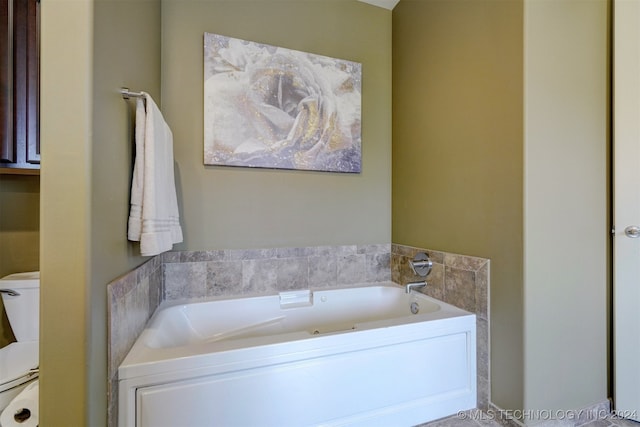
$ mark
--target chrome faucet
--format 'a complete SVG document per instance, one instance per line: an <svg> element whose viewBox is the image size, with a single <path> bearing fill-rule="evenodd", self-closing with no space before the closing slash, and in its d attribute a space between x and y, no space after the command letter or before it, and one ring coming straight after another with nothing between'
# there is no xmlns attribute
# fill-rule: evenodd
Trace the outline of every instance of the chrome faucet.
<svg viewBox="0 0 640 427"><path fill-rule="evenodd" d="M407 294L411 293L411 290L415 288L421 288L427 286L427 282L425 281L418 281L416 282L411 282L406 284L405 286L405 290Z"/></svg>
<svg viewBox="0 0 640 427"><path fill-rule="evenodd" d="M432 271L433 264L429 257L427 253L422 252L415 255L414 259L409 261L409 264L414 274L415 274L421 277L426 277Z"/></svg>
<svg viewBox="0 0 640 427"><path fill-rule="evenodd" d="M423 278L429 275L432 269L433 264L429 257L427 253L422 252L415 255L414 259L409 261L409 264L414 274ZM412 289L427 286L426 280L421 281L413 282L405 284L405 290L408 295Z"/></svg>

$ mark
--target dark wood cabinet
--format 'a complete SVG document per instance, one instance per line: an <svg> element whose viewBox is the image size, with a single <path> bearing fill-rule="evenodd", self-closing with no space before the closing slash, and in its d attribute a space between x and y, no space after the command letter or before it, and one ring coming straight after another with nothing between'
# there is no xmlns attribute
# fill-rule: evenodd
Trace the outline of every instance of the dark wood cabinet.
<svg viewBox="0 0 640 427"><path fill-rule="evenodd" d="M2 91L2 101L0 105L0 170L11 172L15 169L38 169L40 161L39 124L39 0L0 0L0 72L0 87Z"/></svg>

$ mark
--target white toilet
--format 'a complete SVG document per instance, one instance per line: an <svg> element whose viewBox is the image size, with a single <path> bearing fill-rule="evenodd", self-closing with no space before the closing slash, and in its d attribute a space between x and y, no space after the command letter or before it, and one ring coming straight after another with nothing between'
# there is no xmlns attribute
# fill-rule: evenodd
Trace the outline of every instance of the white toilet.
<svg viewBox="0 0 640 427"><path fill-rule="evenodd" d="M12 400L16 396L33 381L38 378L39 352L39 272L13 274L0 279L0 291L10 324L17 341L10 344L0 349L0 411L7 407Z"/></svg>

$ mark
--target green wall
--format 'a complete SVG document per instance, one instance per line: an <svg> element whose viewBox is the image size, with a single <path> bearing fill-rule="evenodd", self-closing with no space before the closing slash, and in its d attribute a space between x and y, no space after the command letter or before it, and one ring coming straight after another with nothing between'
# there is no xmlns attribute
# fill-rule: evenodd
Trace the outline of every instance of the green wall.
<svg viewBox="0 0 640 427"><path fill-rule="evenodd" d="M0 278L16 272L35 271L39 269L39 176L23 175L0 175ZM2 305L0 300L0 348L15 340Z"/></svg>
<svg viewBox="0 0 640 427"><path fill-rule="evenodd" d="M42 149L41 228L41 401L40 414L41 426L100 426L106 424L107 366L107 283L142 263L137 246L126 240L133 148L133 101L124 101L118 91L121 86L147 91L160 100L160 0L121 1L117 0L52 0L42 3L41 132Z"/></svg>
<svg viewBox="0 0 640 427"><path fill-rule="evenodd" d="M393 221L392 242L482 257L491 259L491 285L490 304L491 328L492 400L506 408L520 408L523 400L522 383L523 357L522 323L523 189L523 90L523 3L519 1L483 1L449 0L408 1L402 0L393 11Z"/></svg>
<svg viewBox="0 0 640 427"><path fill-rule="evenodd" d="M40 266L41 276L40 299L40 396L39 416L41 425L85 425L91 397L88 393L87 380L89 369L88 349L90 309L88 299L90 294L89 245L90 238L89 223L90 187L91 96L90 87L92 80L91 54L93 2L55 0L41 3L41 167Z"/></svg>
<svg viewBox="0 0 640 427"><path fill-rule="evenodd" d="M284 1L165 1L161 9L159 0L49 0L42 3L42 112L41 133L43 160L41 198L41 400L40 417L42 425L99 426L106 424L106 332L106 284L142 262L137 245L125 241L132 165L132 101L124 102L117 91L122 86L147 91L157 99L173 131L178 191L185 241L175 249L190 249L368 243L390 242L391 62L391 12L351 0L314 2ZM209 168L202 166L202 69L204 30L356 61L363 62L363 174L352 175L285 171Z"/></svg>
<svg viewBox="0 0 640 427"><path fill-rule="evenodd" d="M390 242L391 204L391 11L355 1L332 0L314 1L279 0L271 1L197 1L163 0L162 19L162 110L173 131L180 209L185 240L179 248L198 250L218 248L242 248L381 243ZM203 166L203 37L204 31L362 63L362 174L347 174Z"/></svg>
<svg viewBox="0 0 640 427"><path fill-rule="evenodd" d="M88 357L90 365L87 381L91 398L88 409L88 426L98 426L104 422L107 402L104 396L107 391L107 303L106 284L148 260L140 256L139 245L128 241L126 234L128 218L133 159L134 139L135 100L125 101L116 91L123 86L135 91L145 90L161 103L160 82L160 11L160 0L127 1L115 0L97 0L94 5L93 48L93 94L91 158L91 218L90 228L91 244L90 321L88 325Z"/></svg>
<svg viewBox="0 0 640 427"><path fill-rule="evenodd" d="M608 122L608 1L402 0L393 12L393 242L491 258L490 310L491 332L491 401L504 409L578 409L607 400L607 344Z"/></svg>

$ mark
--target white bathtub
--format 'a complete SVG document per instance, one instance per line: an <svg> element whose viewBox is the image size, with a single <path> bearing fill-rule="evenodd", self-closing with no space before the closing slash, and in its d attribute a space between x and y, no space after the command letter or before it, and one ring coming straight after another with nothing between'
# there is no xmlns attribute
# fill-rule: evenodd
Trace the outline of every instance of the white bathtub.
<svg viewBox="0 0 640 427"><path fill-rule="evenodd" d="M328 290L286 292L271 296L219 300L159 307L119 368L119 427L275 426L411 426L476 407L476 346L475 315L415 292L407 295L402 287L389 283L384 285ZM418 313L412 315L411 304L417 303Z"/></svg>

